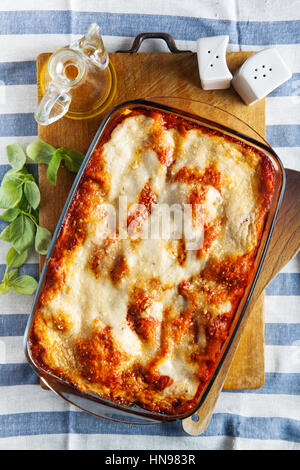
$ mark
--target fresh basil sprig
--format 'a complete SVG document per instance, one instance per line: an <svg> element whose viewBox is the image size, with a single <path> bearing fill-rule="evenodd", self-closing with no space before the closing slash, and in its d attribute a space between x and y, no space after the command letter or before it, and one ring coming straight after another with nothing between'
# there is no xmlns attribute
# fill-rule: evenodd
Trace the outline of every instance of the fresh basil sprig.
<svg viewBox="0 0 300 470"><path fill-rule="evenodd" d="M10 248L7 254L6 259L6 268L2 282L0 285L0 294L4 294L9 292L11 288L16 292L29 295L34 293L36 289L37 285L37 281L31 276L27 275L23 275L19 276L17 268L24 264L26 260L28 255L28 251L24 250L20 255L14 248Z"/></svg>
<svg viewBox="0 0 300 470"><path fill-rule="evenodd" d="M38 209L40 202L40 192L33 176L27 169L25 165L26 160L26 156L21 146L17 144L7 145L7 153L8 159L12 167L4 176L0 188L0 208L5 210L0 216L8 224L0 234L0 239L9 243L11 247L7 254L6 261L6 268L2 282L0 285L0 294L6 294L11 288L16 292L24 294L31 294L36 290L37 282L33 277L25 275L19 276L17 268L24 264L28 255L28 249L34 245L37 252L41 254L46 254L50 245L51 237L50 231L38 225Z"/></svg>
<svg viewBox="0 0 300 470"><path fill-rule="evenodd" d="M25 263L28 255L28 249L33 246L37 252L43 255L47 254L52 236L50 231L38 224L38 209L40 202L40 192L34 178L28 171L25 165L26 159L25 153L19 144L7 145L7 157L12 168L4 175L0 188L0 208L5 210L0 216L8 224L0 234L0 240L10 243L11 247L7 254L6 261L6 268L0 288L0 295L9 292L11 287L16 293L31 294L36 290L37 282L33 277L26 275L18 276L18 267ZM56 185L58 170L62 162L69 171L76 173L79 169L84 158L82 153L74 149L69 150L64 147L56 148L38 139L29 145L26 150L28 157L37 163L48 164L47 178L51 184Z"/></svg>
<svg viewBox="0 0 300 470"><path fill-rule="evenodd" d="M9 223L0 234L0 239L10 243L19 255L34 244L37 252L44 255L47 253L51 239L51 234L47 229L39 227L37 209L40 203L40 192L33 175L29 173L24 164L26 157L24 152L20 145L16 144L7 147L7 153L10 163L15 166L4 175L0 189L0 208L6 209L4 213L0 215L1 218Z"/></svg>
<svg viewBox="0 0 300 470"><path fill-rule="evenodd" d="M70 150L64 147L60 147L56 149L52 146L46 143L41 140L37 140L29 145L26 150L28 156L34 161L38 163L43 163L48 165L47 174L47 180L55 186L57 179L57 173L62 161L67 169L72 172L77 173L79 169L84 158L84 155L80 152L74 149Z"/></svg>

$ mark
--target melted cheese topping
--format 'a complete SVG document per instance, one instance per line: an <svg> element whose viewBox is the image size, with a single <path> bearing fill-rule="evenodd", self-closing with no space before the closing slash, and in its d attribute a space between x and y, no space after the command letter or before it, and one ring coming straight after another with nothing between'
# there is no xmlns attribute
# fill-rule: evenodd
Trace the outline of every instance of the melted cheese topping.
<svg viewBox="0 0 300 470"><path fill-rule="evenodd" d="M173 414L184 413L194 406L210 377L239 301L248 283L273 187L274 170L259 152L204 128L188 125L179 119L168 123L168 115L141 111L130 113L117 124L104 144L95 151L85 171L50 260L45 284L35 315L32 336L32 355L42 366L78 388L124 404L136 403L151 410ZM170 236L147 239L150 228L165 225L167 214L162 210L164 205L174 207L170 217L185 216L184 234L179 237ZM108 203L121 221L120 236L111 233L107 226ZM195 234L203 239L203 245L189 250L189 243ZM122 219L119 200L125 197L128 211ZM194 210L201 204L201 224ZM184 214L183 208L186 203L192 208L188 214ZM174 234L178 227L173 223Z"/></svg>

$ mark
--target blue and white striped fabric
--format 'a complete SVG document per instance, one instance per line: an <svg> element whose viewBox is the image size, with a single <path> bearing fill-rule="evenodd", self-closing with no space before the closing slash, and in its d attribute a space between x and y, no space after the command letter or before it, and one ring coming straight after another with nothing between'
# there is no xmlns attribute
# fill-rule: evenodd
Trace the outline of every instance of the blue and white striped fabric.
<svg viewBox="0 0 300 470"><path fill-rule="evenodd" d="M51 392L43 391L38 384L38 379L27 363L23 354L22 337L33 298L12 293L0 297L0 449L241 449L300 449L300 257L295 257L266 289L266 378L264 387L256 391L222 392L211 422L203 436L189 437L178 422L150 427L134 427L102 421L67 405ZM292 78L267 97L267 138L278 153L286 167L300 170L300 1L236 0L150 0L112 1L104 0L14 0L0 0L0 178L8 168L5 150L7 144L17 142L25 146L37 136L37 126L33 117L36 100L36 56L41 52L55 50L81 35L92 21L100 24L108 52L129 47L134 36L144 31L164 31L172 34L179 48L195 50L195 42L198 37L222 34L230 34L229 50L259 50L269 45L276 46L293 73ZM38 277L38 257L33 253L21 271ZM142 50L156 51L167 50L160 41L149 41L143 45ZM7 244L0 242L0 275L3 275ZM32 164L32 170L36 176L36 167ZM0 230L6 224L1 221Z"/></svg>

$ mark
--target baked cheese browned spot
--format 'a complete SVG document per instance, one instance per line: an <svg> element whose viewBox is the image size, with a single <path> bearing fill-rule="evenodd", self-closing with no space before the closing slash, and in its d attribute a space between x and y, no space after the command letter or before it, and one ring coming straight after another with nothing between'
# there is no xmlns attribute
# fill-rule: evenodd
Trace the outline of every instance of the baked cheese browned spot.
<svg viewBox="0 0 300 470"><path fill-rule="evenodd" d="M116 260L110 273L112 281L115 283L117 283L124 279L128 273L128 267L125 256L124 255L120 255Z"/></svg>
<svg viewBox="0 0 300 470"><path fill-rule="evenodd" d="M138 203L138 208L132 213L128 216L127 221L127 227L129 234L133 235L134 234L142 229L142 226L148 216L150 216L154 205L157 204L157 196L152 190L148 181L144 186L139 196Z"/></svg>

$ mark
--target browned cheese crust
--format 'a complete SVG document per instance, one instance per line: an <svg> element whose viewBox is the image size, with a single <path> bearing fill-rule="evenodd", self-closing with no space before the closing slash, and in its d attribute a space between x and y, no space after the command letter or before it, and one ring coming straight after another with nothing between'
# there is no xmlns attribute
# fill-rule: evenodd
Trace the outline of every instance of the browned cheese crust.
<svg viewBox="0 0 300 470"><path fill-rule="evenodd" d="M92 393L119 404L130 405L135 404L152 411L170 414L184 414L194 407L211 377L241 298L249 281L275 184L275 171L268 158L257 150L220 133L168 114L138 109L127 113L114 122L89 160L69 209L50 260L43 290L36 309L30 340L31 355L38 365L82 391ZM142 236L156 212L157 204L191 204L192 225L197 228L197 204L202 207L203 246L188 250L186 235L176 239L146 239ZM107 214L106 204L112 205L118 211L119 196L127 197L127 217L122 229L128 237L113 236L104 230L104 221Z"/></svg>

